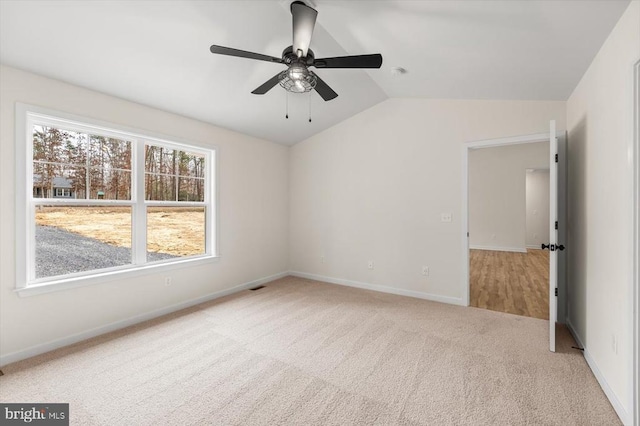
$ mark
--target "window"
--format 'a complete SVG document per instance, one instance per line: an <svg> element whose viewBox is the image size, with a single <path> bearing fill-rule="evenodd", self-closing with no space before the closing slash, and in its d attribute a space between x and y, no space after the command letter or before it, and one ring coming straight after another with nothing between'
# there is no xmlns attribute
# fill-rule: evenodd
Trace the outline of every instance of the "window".
<svg viewBox="0 0 640 426"><path fill-rule="evenodd" d="M24 134L17 136L18 164L24 164L24 169L18 171L18 287L24 289L53 284L83 284L106 276L157 267L168 267L187 261L196 261L215 257L214 184L215 150L162 139L75 117L45 112L38 108L21 105L18 112L19 129L24 129Z"/></svg>
<svg viewBox="0 0 640 426"><path fill-rule="evenodd" d="M56 194L55 196L58 197L64 197L68 198L71 197L71 190L67 188L55 188Z"/></svg>

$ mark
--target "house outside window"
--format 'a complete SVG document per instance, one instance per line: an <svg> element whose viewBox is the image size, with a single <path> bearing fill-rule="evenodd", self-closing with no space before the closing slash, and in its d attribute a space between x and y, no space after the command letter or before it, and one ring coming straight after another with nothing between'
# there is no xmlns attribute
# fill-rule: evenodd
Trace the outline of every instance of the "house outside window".
<svg viewBox="0 0 640 426"><path fill-rule="evenodd" d="M72 192L70 188L66 187L66 185L70 185L69 181L66 179L62 178L58 178L59 180L63 180L63 185L64 183L65 187L59 187L61 186L54 187L55 191L55 197L58 198L71 198L72 196Z"/></svg>
<svg viewBox="0 0 640 426"><path fill-rule="evenodd" d="M22 105L21 126L25 131L16 141L19 160L24 166L18 190L24 213L17 216L19 237L18 288L23 289L46 286L50 284L89 283L94 278L157 267L168 267L187 261L197 261L216 258L215 229L215 150L122 129L117 126L65 115Z"/></svg>

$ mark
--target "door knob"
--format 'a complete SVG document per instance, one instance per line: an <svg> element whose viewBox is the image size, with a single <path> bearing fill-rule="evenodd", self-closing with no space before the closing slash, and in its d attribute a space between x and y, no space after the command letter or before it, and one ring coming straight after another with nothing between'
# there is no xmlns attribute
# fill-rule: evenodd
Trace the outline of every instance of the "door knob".
<svg viewBox="0 0 640 426"><path fill-rule="evenodd" d="M560 251L564 250L566 246L562 245L546 244L547 245L543 244L541 245L541 249L548 249L551 251L555 251L556 249Z"/></svg>

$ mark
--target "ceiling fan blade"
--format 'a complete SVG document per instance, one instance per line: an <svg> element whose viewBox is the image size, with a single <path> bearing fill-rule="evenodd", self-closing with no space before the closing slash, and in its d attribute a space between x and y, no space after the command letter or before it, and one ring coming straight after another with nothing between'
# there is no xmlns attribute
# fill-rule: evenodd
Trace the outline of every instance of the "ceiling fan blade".
<svg viewBox="0 0 640 426"><path fill-rule="evenodd" d="M315 59L313 65L317 68L380 68L382 64L383 59L381 54L371 54L367 55L360 55L339 57Z"/></svg>
<svg viewBox="0 0 640 426"><path fill-rule="evenodd" d="M294 1L291 5L291 11L293 18L293 52L297 54L300 57L306 57L310 45L311 39L314 29L317 16L317 11L300 1Z"/></svg>
<svg viewBox="0 0 640 426"><path fill-rule="evenodd" d="M239 57L258 60L277 63L284 63L282 59L266 55L250 52L232 48L214 45L210 46L210 51L215 54L219 54L223 55Z"/></svg>
<svg viewBox="0 0 640 426"><path fill-rule="evenodd" d="M330 87L315 73L311 72L317 79L315 89L318 94L326 101L332 100L339 95Z"/></svg>
<svg viewBox="0 0 640 426"><path fill-rule="evenodd" d="M279 78L280 72L273 77L257 88L250 93L255 94L261 95L265 94L279 83Z"/></svg>

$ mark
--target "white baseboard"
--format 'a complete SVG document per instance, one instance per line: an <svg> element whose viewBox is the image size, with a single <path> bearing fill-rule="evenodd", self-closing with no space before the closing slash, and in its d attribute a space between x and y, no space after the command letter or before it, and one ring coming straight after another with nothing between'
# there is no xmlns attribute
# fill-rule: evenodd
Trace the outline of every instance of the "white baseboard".
<svg viewBox="0 0 640 426"><path fill-rule="evenodd" d="M518 247L502 247L486 246L474 245L470 245L469 247L470 249L479 250L495 251L510 252L525 253L527 252L526 248Z"/></svg>
<svg viewBox="0 0 640 426"><path fill-rule="evenodd" d="M219 291L203 296L165 307L149 312L101 326L66 337L30 347L25 349L0 356L0 366L2 366L38 355L110 332L146 321L202 303L248 289L289 275L289 272L282 272L277 274L238 285L228 289Z"/></svg>
<svg viewBox="0 0 640 426"><path fill-rule="evenodd" d="M466 305L461 298L448 297L410 290L401 289L385 286L372 284L349 280L319 275L296 271L290 271L290 275L297 277L315 280L335 284L387 293L423 299L460 306L466 306Z"/></svg>
<svg viewBox="0 0 640 426"><path fill-rule="evenodd" d="M582 340L569 320L567 320L566 324L570 332L580 347L584 349L583 353L586 361L593 373L602 389L609 400L620 419L625 426L632 426L633 422L629 413L627 412L615 393L611 388L586 346L584 345Z"/></svg>
<svg viewBox="0 0 640 426"><path fill-rule="evenodd" d="M526 248L529 249L536 249L541 250L541 245L526 245Z"/></svg>

